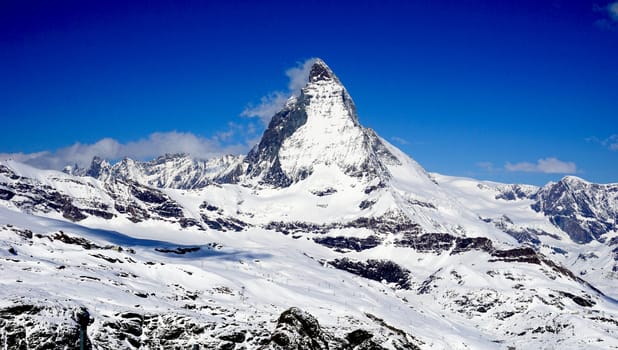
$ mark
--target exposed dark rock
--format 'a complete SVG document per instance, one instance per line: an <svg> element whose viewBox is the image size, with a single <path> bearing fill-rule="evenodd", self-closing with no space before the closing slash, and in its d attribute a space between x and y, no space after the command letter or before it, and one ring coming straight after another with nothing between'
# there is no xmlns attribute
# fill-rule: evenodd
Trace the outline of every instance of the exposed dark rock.
<svg viewBox="0 0 618 350"><path fill-rule="evenodd" d="M202 230L203 230L203 228L201 224L198 220L191 218L180 218L179 221L179 223L182 228L191 227L197 227Z"/></svg>
<svg viewBox="0 0 618 350"><path fill-rule="evenodd" d="M68 348L73 349L79 348L79 326L72 320L68 310L59 309L56 312L61 314L64 313L66 317L66 322L57 324L50 323L39 318L39 314L44 311L45 307L29 304L18 304L0 309L0 327L3 331L0 334L0 343L4 348L9 349L25 350L30 349L43 349L47 350ZM91 349L91 345L88 340L86 349ZM36 323L39 327L33 328Z"/></svg>
<svg viewBox="0 0 618 350"><path fill-rule="evenodd" d="M104 219L108 220L113 218L115 215L109 212L107 212L102 210L92 209L84 208L86 209L82 209L82 211L88 214L103 218Z"/></svg>
<svg viewBox="0 0 618 350"><path fill-rule="evenodd" d="M15 193L11 191L6 189L0 188L0 200L8 200L12 199L15 195Z"/></svg>
<svg viewBox="0 0 618 350"><path fill-rule="evenodd" d="M227 334L219 335L219 339L226 341L228 341L234 343L241 343L245 342L246 338L246 331L242 330L244 331L238 331Z"/></svg>
<svg viewBox="0 0 618 350"><path fill-rule="evenodd" d="M15 304L15 305L7 307L0 309L0 318L11 319L19 315L26 314L30 314L30 315L39 313L43 308L39 306L31 304Z"/></svg>
<svg viewBox="0 0 618 350"><path fill-rule="evenodd" d="M498 261L511 262L519 262L536 264L540 264L541 260L535 250L529 247L522 247L508 250L497 250L492 252L491 254L493 258L488 261L493 262Z"/></svg>
<svg viewBox="0 0 618 350"><path fill-rule="evenodd" d="M176 203L171 201L166 202L153 208L153 211L163 217L168 218L179 218L183 217L183 211L181 207Z"/></svg>
<svg viewBox="0 0 618 350"><path fill-rule="evenodd" d="M399 239L394 242L395 245L401 247L408 247L420 252L432 252L438 254L451 249L454 245L455 241L455 237L446 233L427 233L422 235L408 234L404 234L403 238Z"/></svg>
<svg viewBox="0 0 618 350"><path fill-rule="evenodd" d="M368 218L362 217L345 223L340 226L344 228L366 228L372 230L377 233L386 234L394 234L417 233L421 232L420 226L409 219L402 213L388 213L380 217L372 217Z"/></svg>
<svg viewBox="0 0 618 350"><path fill-rule="evenodd" d="M314 241L319 244L326 246L330 248L335 248L339 250L348 250L361 251L373 248L381 244L382 240L376 236L372 235L365 238L349 237L340 236L334 237L318 237L314 238Z"/></svg>
<svg viewBox="0 0 618 350"><path fill-rule="evenodd" d="M235 345L236 346L234 342L229 342L229 341L227 342L223 342L219 345L217 349L220 350L231 350L235 349Z"/></svg>
<svg viewBox="0 0 618 350"><path fill-rule="evenodd" d="M331 187L321 190L312 191L311 193L319 197L326 196L333 194L337 192L337 190Z"/></svg>
<svg viewBox="0 0 618 350"><path fill-rule="evenodd" d="M208 203L209 202L204 201L199 207L201 209L205 209L209 211L218 211L221 209L217 207Z"/></svg>
<svg viewBox="0 0 618 350"><path fill-rule="evenodd" d="M11 232L12 231L19 236L25 239L27 239L29 240L33 238L33 233L32 231L27 229L23 229L11 228Z"/></svg>
<svg viewBox="0 0 618 350"><path fill-rule="evenodd" d="M292 307L281 314L278 320L277 325L270 338L270 341L265 349L288 349L307 350L330 349L329 344L332 340L332 336L324 332L321 328L316 318L296 307Z"/></svg>
<svg viewBox="0 0 618 350"><path fill-rule="evenodd" d="M202 248L198 247L178 247L173 249L163 248L155 248L156 251L164 253L171 253L181 255L188 253L199 251Z"/></svg>
<svg viewBox="0 0 618 350"><path fill-rule="evenodd" d="M586 307L591 307L595 305L596 303L588 297L585 297L577 296L571 293L563 291L559 291L560 295L564 296L571 299L572 301L581 306Z"/></svg>
<svg viewBox="0 0 618 350"><path fill-rule="evenodd" d="M420 235L406 234L403 238L395 241L396 246L412 248L420 252L430 252L438 254L452 249L451 255L457 254L473 250L479 250L489 252L493 250L492 241L484 237L456 237L447 233L427 233Z"/></svg>
<svg viewBox="0 0 618 350"><path fill-rule="evenodd" d="M299 233L326 233L330 229L330 225L324 225L302 222L271 222L263 227L268 230L273 230L285 234L285 235Z"/></svg>
<svg viewBox="0 0 618 350"><path fill-rule="evenodd" d="M382 182L381 182L376 185L371 185L365 188L364 192L365 194L369 194L379 189L387 187L386 186L386 184Z"/></svg>
<svg viewBox="0 0 618 350"><path fill-rule="evenodd" d="M366 278L377 281L385 281L389 283L393 283L399 288L406 289L410 289L410 272L406 269L400 266L394 262L389 260L380 260L370 259L365 262L351 260L346 258L329 261L329 264L334 267L360 276Z"/></svg>
<svg viewBox="0 0 618 350"><path fill-rule="evenodd" d="M278 187L286 187L293 183L293 179L291 179L285 174L281 168L278 156L279 152L284 140L290 136L299 128L306 123L307 115L305 108L308 102L307 98L301 93L296 103L292 106L288 106L273 116L258 145L250 151L244 161L246 168L245 174L251 177L261 177L263 183ZM266 168L261 164L270 164Z"/></svg>
<svg viewBox="0 0 618 350"><path fill-rule="evenodd" d="M82 213L80 209L70 204L66 204L62 209L63 217L68 219L72 221L80 221L88 217L86 215Z"/></svg>
<svg viewBox="0 0 618 350"><path fill-rule="evenodd" d="M317 60L312 66L310 70L308 80L311 82L321 81L328 80L338 80L330 68L321 60Z"/></svg>
<svg viewBox="0 0 618 350"><path fill-rule="evenodd" d="M242 231L248 224L236 218L230 217L218 217L214 219L210 219L207 215L203 214L202 213L201 217L204 223L210 228L214 230L222 231L224 232L228 230L238 232Z"/></svg>
<svg viewBox="0 0 618 350"><path fill-rule="evenodd" d="M365 330L361 329L358 329L346 335L346 339L350 344L350 346L354 347L372 338L373 334Z"/></svg>
<svg viewBox="0 0 618 350"><path fill-rule="evenodd" d="M88 250L91 249L101 249L102 247L82 237L70 236L61 231L60 231L50 236L53 240L58 240L66 244L78 245Z"/></svg>
<svg viewBox="0 0 618 350"><path fill-rule="evenodd" d="M420 201L418 200L408 199L407 202L412 205L432 209L438 209L432 203Z"/></svg>
<svg viewBox="0 0 618 350"><path fill-rule="evenodd" d="M114 258L100 254L92 254L90 255L96 258L102 259L111 263L125 263L120 259Z"/></svg>
<svg viewBox="0 0 618 350"><path fill-rule="evenodd" d="M451 255L457 254L474 250L478 250L482 251L489 252L493 250L492 242L490 239L483 237L457 237L455 240L455 246L451 253Z"/></svg>
<svg viewBox="0 0 618 350"><path fill-rule="evenodd" d="M141 201L146 203L157 204L162 204L168 200L167 196L161 192L157 190L146 187L132 181L129 188L132 195Z"/></svg>
<svg viewBox="0 0 618 350"><path fill-rule="evenodd" d="M565 250L558 247L551 247L552 251L552 254L557 254L566 255L564 256L568 255L568 251Z"/></svg>
<svg viewBox="0 0 618 350"><path fill-rule="evenodd" d="M434 282L443 278L439 276L438 275L442 269L443 268L440 268L433 273L421 283L421 285L417 290L417 294L426 294L430 293L433 288L437 287L436 283Z"/></svg>
<svg viewBox="0 0 618 350"><path fill-rule="evenodd" d="M359 204L359 208L362 210L370 208L377 202L373 200L364 200Z"/></svg>

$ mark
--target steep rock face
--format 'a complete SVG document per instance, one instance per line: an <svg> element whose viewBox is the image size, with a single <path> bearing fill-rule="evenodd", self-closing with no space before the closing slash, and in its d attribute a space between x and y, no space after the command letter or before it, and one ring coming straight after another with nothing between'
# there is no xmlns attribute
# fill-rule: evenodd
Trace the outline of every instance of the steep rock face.
<svg viewBox="0 0 618 350"><path fill-rule="evenodd" d="M569 176L556 183L551 183L545 186L532 197L538 201L531 207L538 212L542 212L550 218L551 222L568 234L575 242L584 243L600 239L603 234L617 229L618 215L618 185L614 184L601 185L589 183L577 177Z"/></svg>
<svg viewBox="0 0 618 350"><path fill-rule="evenodd" d="M111 167L109 163L105 160L97 156L95 156L92 160L90 167L88 169L84 169L84 174L82 175L89 176L95 178L106 179L110 177L111 173Z"/></svg>
<svg viewBox="0 0 618 350"><path fill-rule="evenodd" d="M367 179L378 177L386 179L389 175L386 164L399 164L399 160L387 149L377 135L370 129L363 128L359 123L356 108L349 94L336 76L323 61L317 60L311 69L307 84L301 91L298 97L291 97L282 110L273 117L260 142L246 157L243 165L234 170L236 175L222 178L230 182L252 181L276 187L285 187L306 178L322 167L336 166L344 173L352 177Z"/></svg>
<svg viewBox="0 0 618 350"><path fill-rule="evenodd" d="M301 350L320 349L329 349L329 340L332 341L330 337L322 330L318 321L311 315L298 308L294 307L287 310L280 315L277 326L271 337L271 344L270 348L275 349L297 349Z"/></svg>

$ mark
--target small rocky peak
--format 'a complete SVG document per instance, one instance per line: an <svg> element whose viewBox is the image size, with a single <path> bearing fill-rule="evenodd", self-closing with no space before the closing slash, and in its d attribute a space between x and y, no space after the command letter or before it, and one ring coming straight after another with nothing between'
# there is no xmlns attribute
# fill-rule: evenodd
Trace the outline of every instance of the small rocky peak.
<svg viewBox="0 0 618 350"><path fill-rule="evenodd" d="M588 184L588 182L583 179L576 176L569 175L564 177L560 180L560 183L567 185L574 186L579 186Z"/></svg>
<svg viewBox="0 0 618 350"><path fill-rule="evenodd" d="M110 166L110 164L104 159L98 156L94 156L92 160L91 164L86 173L86 176L89 176L94 178L98 178L104 173L105 173L109 172Z"/></svg>
<svg viewBox="0 0 618 350"><path fill-rule="evenodd" d="M333 72L323 60L318 58L312 66L310 70L308 81L311 82L315 82L325 80L332 80L339 81Z"/></svg>

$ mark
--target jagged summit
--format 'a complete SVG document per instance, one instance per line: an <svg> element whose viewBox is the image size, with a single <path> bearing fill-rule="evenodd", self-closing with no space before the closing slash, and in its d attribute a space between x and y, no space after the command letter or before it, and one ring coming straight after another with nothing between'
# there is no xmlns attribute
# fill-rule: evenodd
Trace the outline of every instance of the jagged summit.
<svg viewBox="0 0 618 350"><path fill-rule="evenodd" d="M327 64L321 59L317 58L310 70L308 80L310 82L314 82L322 80L334 80L339 83L341 82L339 80Z"/></svg>
<svg viewBox="0 0 618 350"><path fill-rule="evenodd" d="M310 70L307 84L300 92L298 97L292 96L283 108L273 116L258 145L250 151L242 165L222 178L222 182L255 182L276 187L285 187L305 179L320 168L336 169L349 176L360 178L370 181L376 177L385 178L389 177L386 163L398 162L397 158L390 153L375 132L360 125L354 102L341 82L323 60L317 59Z"/></svg>

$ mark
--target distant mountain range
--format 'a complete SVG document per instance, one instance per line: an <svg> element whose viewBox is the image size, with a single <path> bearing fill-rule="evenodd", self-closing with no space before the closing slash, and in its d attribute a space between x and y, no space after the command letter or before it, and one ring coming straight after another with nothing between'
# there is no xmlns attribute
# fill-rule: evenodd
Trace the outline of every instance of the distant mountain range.
<svg viewBox="0 0 618 350"><path fill-rule="evenodd" d="M78 340L75 310L87 309L95 318L89 332L91 346L98 349L200 347L226 349L347 349L618 348L618 227L618 184L594 184L573 176L542 186L496 183L429 173L407 155L360 124L354 102L338 78L321 59L311 67L307 85L273 117L259 143L245 156L228 156L202 161L183 154L168 154L146 162L125 159L113 165L96 156L88 168L67 167L63 172L37 169L9 160L0 162L0 266L2 273L0 312L0 343L7 348L72 348Z"/></svg>

